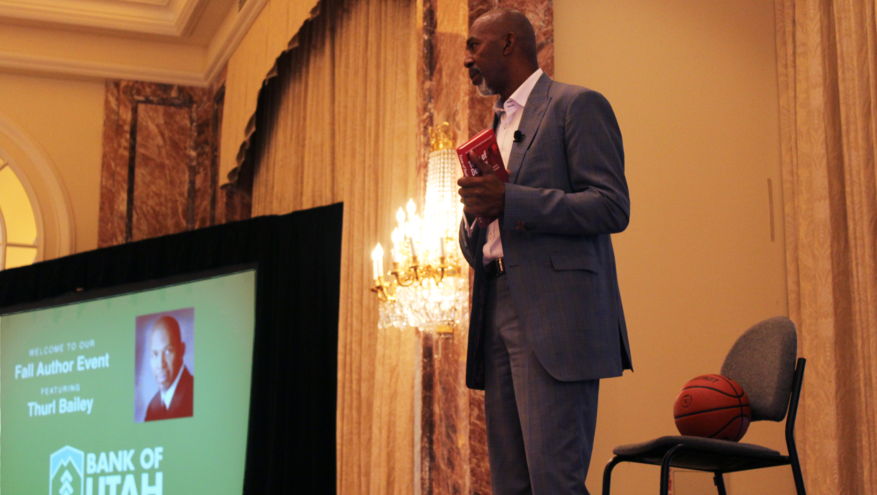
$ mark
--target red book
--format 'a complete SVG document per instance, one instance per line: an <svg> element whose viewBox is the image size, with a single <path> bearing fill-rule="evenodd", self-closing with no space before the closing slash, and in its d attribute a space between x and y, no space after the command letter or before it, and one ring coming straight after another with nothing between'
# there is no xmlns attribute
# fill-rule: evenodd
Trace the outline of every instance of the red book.
<svg viewBox="0 0 877 495"><path fill-rule="evenodd" d="M471 151L480 156L487 164L491 166L494 172L501 181L505 182L509 182L509 177L503 163L494 132L490 127L475 136L470 140L456 149L456 150L464 175L468 177L472 177L482 175L474 164L469 161L467 152Z"/></svg>
<svg viewBox="0 0 877 495"><path fill-rule="evenodd" d="M504 165L493 128L488 128L475 136L467 142L456 149L456 152L461 165L464 176L471 177L479 176L482 174L475 165L468 159L468 152L472 151L477 155L492 168L496 176L503 182L508 183L509 179L508 173ZM478 217L478 223L483 228L487 227L493 219Z"/></svg>

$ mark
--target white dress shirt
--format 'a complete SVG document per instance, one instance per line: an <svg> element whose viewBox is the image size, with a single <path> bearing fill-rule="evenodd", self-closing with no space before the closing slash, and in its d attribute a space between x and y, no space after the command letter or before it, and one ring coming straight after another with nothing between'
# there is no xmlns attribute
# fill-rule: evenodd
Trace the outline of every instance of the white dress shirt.
<svg viewBox="0 0 877 495"><path fill-rule="evenodd" d="M178 372L176 378L171 386L165 391L160 390L160 394L161 400L166 409L169 409L172 400L176 389L182 375L182 371L185 369L185 365L183 365Z"/></svg>
<svg viewBox="0 0 877 495"><path fill-rule="evenodd" d="M529 78L522 83L510 97L503 102L498 99L494 107L494 112L501 117L495 131L504 166L507 168L514 139L514 134L519 128L523 112L533 88L543 73L542 69L537 69ZM503 257L503 251L498 220L494 220L488 225L487 239L483 249L483 261L485 265L491 261ZM472 229L464 214L464 221L467 232L471 237Z"/></svg>

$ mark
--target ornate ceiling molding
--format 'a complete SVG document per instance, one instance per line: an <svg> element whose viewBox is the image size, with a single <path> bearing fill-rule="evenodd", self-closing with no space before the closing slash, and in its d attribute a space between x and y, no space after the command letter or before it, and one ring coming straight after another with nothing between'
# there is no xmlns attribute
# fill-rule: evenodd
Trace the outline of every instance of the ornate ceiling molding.
<svg viewBox="0 0 877 495"><path fill-rule="evenodd" d="M189 32L197 19L197 15L209 0L0 0L0 17L39 23L69 25L177 37L183 37Z"/></svg>
<svg viewBox="0 0 877 495"><path fill-rule="evenodd" d="M248 0L240 12L235 8L230 12L205 49L205 61L203 65L189 70L178 70L133 63L128 64L100 62L91 60L56 57L3 51L0 44L0 71L64 76L89 79L118 79L144 81L202 87L208 86L219 74L268 1L269 0ZM151 5L169 5L178 0L111 0L114 4L124 3ZM32 0L0 0L0 16L4 15L1 9L11 3L21 4ZM209 0L181 0L193 9L198 9L198 4ZM55 0L51 3L70 4L81 0ZM83 0L84 4L95 0ZM184 29L191 29L190 25Z"/></svg>
<svg viewBox="0 0 877 495"><path fill-rule="evenodd" d="M202 87L207 86L209 82L202 71L179 71L136 65L128 65L79 60L75 60L0 52L0 70L5 69L15 72L69 76L91 79L119 79L173 84Z"/></svg>

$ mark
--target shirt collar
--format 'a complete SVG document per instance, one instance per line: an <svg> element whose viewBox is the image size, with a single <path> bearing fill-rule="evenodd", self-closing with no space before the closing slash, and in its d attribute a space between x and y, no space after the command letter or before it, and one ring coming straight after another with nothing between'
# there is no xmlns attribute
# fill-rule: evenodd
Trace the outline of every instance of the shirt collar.
<svg viewBox="0 0 877 495"><path fill-rule="evenodd" d="M494 106L494 111L498 114L504 111L508 113L512 113L511 109L516 106L525 107L531 93L536 84L543 73L543 69L538 69L525 80L513 93L506 101L497 100Z"/></svg>
<svg viewBox="0 0 877 495"><path fill-rule="evenodd" d="M176 378L171 386L167 390L161 392L161 399L165 407L165 409L169 409L172 400L176 389L186 365L183 365L178 373Z"/></svg>

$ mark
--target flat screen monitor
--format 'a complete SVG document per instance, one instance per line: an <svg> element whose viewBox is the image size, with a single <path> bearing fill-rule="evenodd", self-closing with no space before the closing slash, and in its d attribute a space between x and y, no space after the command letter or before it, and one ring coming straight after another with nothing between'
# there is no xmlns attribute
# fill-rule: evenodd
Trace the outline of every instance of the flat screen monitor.
<svg viewBox="0 0 877 495"><path fill-rule="evenodd" d="M251 266L186 276L78 294L25 307L5 308L0 321L0 492L7 494L94 495L242 494L246 461L256 310L256 270Z"/></svg>

